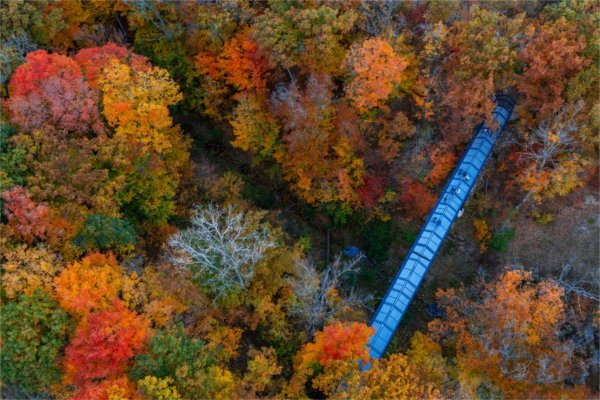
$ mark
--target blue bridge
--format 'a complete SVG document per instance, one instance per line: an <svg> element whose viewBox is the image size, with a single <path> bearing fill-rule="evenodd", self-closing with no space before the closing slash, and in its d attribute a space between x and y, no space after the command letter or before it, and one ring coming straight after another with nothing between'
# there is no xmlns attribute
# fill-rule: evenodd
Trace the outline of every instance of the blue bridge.
<svg viewBox="0 0 600 400"><path fill-rule="evenodd" d="M371 325L375 331L368 344L371 357L379 358L383 355L427 272L440 249L454 221L460 214L473 186L484 166L498 137L511 116L516 101L512 96L499 94L495 100L497 106L493 112L496 127L495 131L484 123L480 125L475 136L462 157L434 208L379 306L372 320Z"/></svg>

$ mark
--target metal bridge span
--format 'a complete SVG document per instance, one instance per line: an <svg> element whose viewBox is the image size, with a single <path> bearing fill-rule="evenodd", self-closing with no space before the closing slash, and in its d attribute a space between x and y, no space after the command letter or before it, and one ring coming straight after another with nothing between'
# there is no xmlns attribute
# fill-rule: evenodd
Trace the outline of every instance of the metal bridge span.
<svg viewBox="0 0 600 400"><path fill-rule="evenodd" d="M368 344L371 357L379 358L383 355L421 283L438 252L454 221L457 217L486 162L498 137L509 119L515 104L515 100L511 95L496 95L495 101L497 106L493 112L494 119L499 125L495 132L484 123L480 125L474 138L463 155L410 251L379 306L372 320L371 324L375 331Z"/></svg>

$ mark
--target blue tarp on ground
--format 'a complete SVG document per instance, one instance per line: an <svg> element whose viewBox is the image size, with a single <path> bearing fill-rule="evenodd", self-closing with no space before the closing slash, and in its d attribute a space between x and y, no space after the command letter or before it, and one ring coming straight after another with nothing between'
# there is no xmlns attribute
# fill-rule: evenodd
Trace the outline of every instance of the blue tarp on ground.
<svg viewBox="0 0 600 400"><path fill-rule="evenodd" d="M349 245L344 248L342 252L343 256L351 258L356 258L362 255L363 254L361 250L357 247L352 245Z"/></svg>

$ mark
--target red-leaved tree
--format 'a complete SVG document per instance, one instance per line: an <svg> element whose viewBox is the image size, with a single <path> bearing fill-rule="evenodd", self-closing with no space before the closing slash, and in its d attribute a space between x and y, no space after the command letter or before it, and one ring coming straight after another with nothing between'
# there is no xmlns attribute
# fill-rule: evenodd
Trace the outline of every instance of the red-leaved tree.
<svg viewBox="0 0 600 400"><path fill-rule="evenodd" d="M367 207L372 207L384 196L385 192L385 184L383 178L376 176L368 175L363 178L363 185L357 189L358 196L362 204Z"/></svg>
<svg viewBox="0 0 600 400"><path fill-rule="evenodd" d="M75 336L66 349L65 358L66 382L82 385L91 380L120 376L127 369L128 361L142 350L149 336L149 327L147 321L125 307L123 303L117 300L111 308L90 315L81 321L75 332Z"/></svg>
<svg viewBox="0 0 600 400"><path fill-rule="evenodd" d="M80 67L85 76L88 83L94 89L98 88L98 82L103 68L107 66L114 60L131 65L133 69L140 71L146 71L150 69L149 63L146 57L129 52L125 47L119 46L113 43L107 43L106 45L99 47L86 48L79 51L73 58Z"/></svg>
<svg viewBox="0 0 600 400"><path fill-rule="evenodd" d="M50 125L56 128L77 132L102 132L104 128L98 109L98 95L89 87L82 74L80 67L70 58L57 54L49 54L42 49L28 54L25 63L17 68L9 84L9 97L7 104L12 122L27 131L38 129L45 125Z"/></svg>
<svg viewBox="0 0 600 400"><path fill-rule="evenodd" d="M420 217L424 215L432 209L437 199L436 195L423 184L407 176L402 182L403 191L400 196L400 200L408 213L414 217Z"/></svg>
<svg viewBox="0 0 600 400"><path fill-rule="evenodd" d="M50 223L50 209L45 203L37 204L32 200L31 195L26 188L19 186L15 186L10 190L2 193L2 197L5 201L4 208L4 212L12 229L14 234L20 239L26 242L30 243L38 239L45 240Z"/></svg>

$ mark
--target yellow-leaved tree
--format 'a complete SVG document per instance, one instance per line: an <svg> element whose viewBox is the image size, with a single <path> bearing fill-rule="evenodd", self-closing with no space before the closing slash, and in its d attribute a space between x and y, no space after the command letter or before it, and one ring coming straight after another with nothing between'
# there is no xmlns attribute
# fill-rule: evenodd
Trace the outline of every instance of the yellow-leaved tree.
<svg viewBox="0 0 600 400"><path fill-rule="evenodd" d="M114 60L104 69L103 76L99 81L102 93L103 112L110 126L115 129L115 136L119 136L129 141L140 142L159 152L169 149L172 145L167 133L172 127L173 121L169 114L168 106L176 104L183 98L176 83L170 78L168 71L161 68L155 67L148 70L137 70L126 64Z"/></svg>
<svg viewBox="0 0 600 400"><path fill-rule="evenodd" d="M235 138L231 143L233 146L263 157L271 157L276 148L279 137L279 126L277 122L270 114L264 100L260 97L251 93L244 93L239 96L239 101L230 120Z"/></svg>
<svg viewBox="0 0 600 400"><path fill-rule="evenodd" d="M5 296L9 299L15 299L21 294L32 295L37 289L47 293L52 293L53 278L64 268L57 255L49 251L47 247L43 245L31 247L21 243L13 248L2 248L2 286Z"/></svg>

